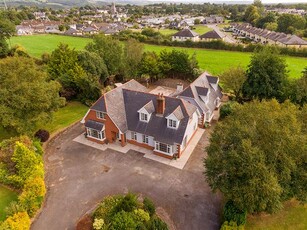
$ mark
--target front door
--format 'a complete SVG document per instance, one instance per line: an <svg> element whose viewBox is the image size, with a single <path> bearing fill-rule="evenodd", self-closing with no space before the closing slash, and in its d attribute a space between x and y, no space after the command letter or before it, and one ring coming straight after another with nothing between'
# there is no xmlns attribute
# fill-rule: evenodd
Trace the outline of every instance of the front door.
<svg viewBox="0 0 307 230"><path fill-rule="evenodd" d="M112 131L111 134L112 142L115 142L117 138L117 133Z"/></svg>

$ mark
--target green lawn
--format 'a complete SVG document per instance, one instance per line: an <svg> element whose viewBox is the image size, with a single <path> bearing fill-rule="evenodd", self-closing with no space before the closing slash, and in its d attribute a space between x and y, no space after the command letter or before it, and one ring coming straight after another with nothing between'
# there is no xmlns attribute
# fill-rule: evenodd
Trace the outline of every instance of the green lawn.
<svg viewBox="0 0 307 230"><path fill-rule="evenodd" d="M247 67L249 63L250 59L251 53L235 52L230 51L212 50L201 49L191 48L179 48L167 47L151 45L145 44L145 51L152 51L159 52L164 49L170 50L173 49L177 49L184 50L191 54L195 53L201 69L205 70L215 75L219 74L229 67L234 66L240 65L243 67ZM298 78L302 76L301 72L307 65L307 58L299 58L286 56L286 60L288 65L289 74L291 78Z"/></svg>
<svg viewBox="0 0 307 230"><path fill-rule="evenodd" d="M53 114L53 119L51 123L48 124L43 128L49 131L51 133L55 133L70 125L79 120L85 115L88 109L88 107L83 104L79 102L73 101L75 102L69 102L66 107L61 108Z"/></svg>
<svg viewBox="0 0 307 230"><path fill-rule="evenodd" d="M249 216L245 229L248 230L303 230L307 229L307 205L303 206L298 204L297 202L292 201L286 203L284 209L277 213L272 215Z"/></svg>
<svg viewBox="0 0 307 230"><path fill-rule="evenodd" d="M154 51L159 52L163 49L177 49L186 50L190 54L196 53L201 69L209 71L212 74L218 74L222 72L226 69L233 66L241 65L246 68L249 63L251 53L236 52L216 50L212 50L189 48L178 48L148 45L146 43L145 48L146 51ZM45 52L51 53L57 46L61 42L66 43L75 48L79 50L83 48L91 40L86 38L69 37L65 36L53 35L37 35L33 36L29 36L15 37L11 38L11 44L19 44L26 48L29 53L34 56L39 57ZM288 66L289 74L291 78L298 78L303 75L301 73L307 65L307 58L299 58L286 56ZM198 25L197 29L204 29L202 25ZM204 28L208 29L207 27Z"/></svg>
<svg viewBox="0 0 307 230"><path fill-rule="evenodd" d="M81 50L92 40L89 38L84 38L67 36L51 35L37 35L33 36L17 36L10 38L10 42L12 46L16 45L20 45L24 47L29 54L35 56L35 57L39 57L44 53L50 53L61 43L69 44L69 45L77 50Z"/></svg>
<svg viewBox="0 0 307 230"><path fill-rule="evenodd" d="M17 200L18 194L15 192L0 185L0 221L2 221L6 218L5 209L9 204L12 200L13 201Z"/></svg>
<svg viewBox="0 0 307 230"><path fill-rule="evenodd" d="M47 123L45 127L42 127L47 130L52 134L57 132L68 126L81 119L86 113L88 109L88 107L83 104L79 102L73 101L75 102L69 102L65 107L61 108L53 114L53 118L52 122L48 124ZM11 137L15 135L13 133L9 133L1 127L0 128L0 141Z"/></svg>
<svg viewBox="0 0 307 230"><path fill-rule="evenodd" d="M202 25L195 25L193 31L194 31L200 35L201 35L207 32L212 31L212 29L207 27L208 26Z"/></svg>

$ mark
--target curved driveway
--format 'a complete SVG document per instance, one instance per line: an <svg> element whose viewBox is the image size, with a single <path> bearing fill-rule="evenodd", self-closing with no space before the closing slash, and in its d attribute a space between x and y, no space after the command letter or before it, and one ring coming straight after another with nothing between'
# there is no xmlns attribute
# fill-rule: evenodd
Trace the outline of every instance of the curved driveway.
<svg viewBox="0 0 307 230"><path fill-rule="evenodd" d="M105 196L130 191L143 194L153 199L157 207L163 208L169 215L178 230L212 230L219 229L220 221L220 197L216 194L212 194L207 184L204 180L203 173L202 159L205 153L203 149L208 141L206 132L183 170L178 169L144 158L142 154L132 151L125 154L110 150L102 151L72 141L83 131L79 124L64 132L50 143L47 149L45 157L47 196L46 201L41 213L30 229L37 230L55 230L74 229L79 218L98 203Z"/></svg>

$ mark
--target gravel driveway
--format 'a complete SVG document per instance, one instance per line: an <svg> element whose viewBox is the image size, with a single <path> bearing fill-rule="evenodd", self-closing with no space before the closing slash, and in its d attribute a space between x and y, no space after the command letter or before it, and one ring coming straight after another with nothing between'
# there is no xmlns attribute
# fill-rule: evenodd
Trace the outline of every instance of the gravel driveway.
<svg viewBox="0 0 307 230"><path fill-rule="evenodd" d="M203 150L208 141L207 133L206 131L184 169L180 170L145 158L139 153L131 151L125 154L110 150L102 151L71 141L83 132L81 125L78 124L65 132L50 143L45 154L47 197L41 213L30 229L37 230L55 230L74 229L79 218L98 203L106 195L122 193L129 191L143 194L153 199L156 205L166 211L178 230L212 230L219 229L220 221L221 200L219 195L211 193L210 189L204 179L202 160L205 155Z"/></svg>

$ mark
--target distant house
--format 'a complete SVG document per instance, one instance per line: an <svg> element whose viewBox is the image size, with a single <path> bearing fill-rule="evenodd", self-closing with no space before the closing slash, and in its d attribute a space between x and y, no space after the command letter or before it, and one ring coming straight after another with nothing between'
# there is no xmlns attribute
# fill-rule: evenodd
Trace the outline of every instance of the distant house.
<svg viewBox="0 0 307 230"><path fill-rule="evenodd" d="M224 23L224 17L215 15L210 15L210 17L205 17L202 22L204 24L217 24Z"/></svg>
<svg viewBox="0 0 307 230"><path fill-rule="evenodd" d="M190 40L194 42L198 41L199 39L199 35L195 32L189 29L183 29L172 36L172 41L181 41L179 42Z"/></svg>
<svg viewBox="0 0 307 230"><path fill-rule="evenodd" d="M84 34L90 34L90 35L94 34L98 34L98 30L96 28L89 26L90 27L86 27L83 31Z"/></svg>
<svg viewBox="0 0 307 230"><path fill-rule="evenodd" d="M71 28L70 28L64 32L64 35L75 36L81 36L82 34L82 32L78 30Z"/></svg>
<svg viewBox="0 0 307 230"><path fill-rule="evenodd" d="M32 35L34 31L30 26L25 26L20 25L16 26L16 31L17 35Z"/></svg>
<svg viewBox="0 0 307 230"><path fill-rule="evenodd" d="M218 33L214 30L213 30L211 31L210 31L200 36L199 39L201 41L209 41L224 40L224 37L223 37Z"/></svg>

